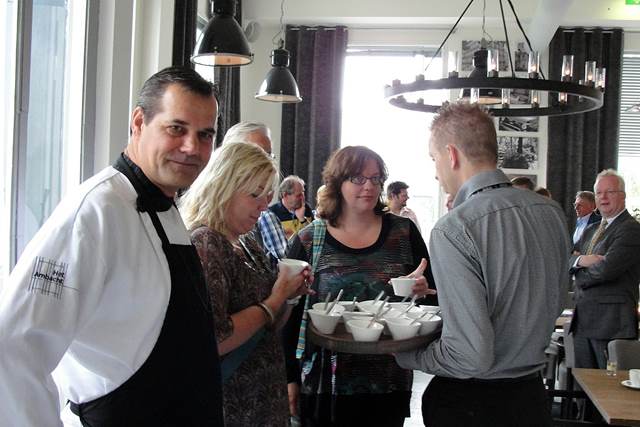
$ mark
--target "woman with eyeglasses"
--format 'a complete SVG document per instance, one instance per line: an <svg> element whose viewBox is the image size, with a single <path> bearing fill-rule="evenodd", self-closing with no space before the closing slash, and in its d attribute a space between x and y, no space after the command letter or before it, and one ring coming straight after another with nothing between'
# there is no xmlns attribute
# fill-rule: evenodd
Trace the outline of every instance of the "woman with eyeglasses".
<svg viewBox="0 0 640 427"><path fill-rule="evenodd" d="M372 150L361 146L350 146L333 153L323 171L322 207L319 211L320 219L299 232L290 243L289 257L314 262L314 288L317 293L308 302L323 301L329 292L335 297L342 289L342 300L372 300L383 290L387 295L393 295L392 287L388 284L390 278L412 274L419 278L413 290L419 297L436 293L426 285L434 285L426 246L414 223L409 219L383 212L384 205L381 195L387 172L382 158ZM301 356L301 388L300 403L303 426L354 426L363 425L402 426L405 418L410 416L409 409L413 372L399 368L392 356L333 353L312 345L308 340L304 340L304 352ZM297 316L292 316L287 329L291 348L300 329L301 305ZM313 242L316 226L324 231L324 242L321 247ZM296 350L287 347L288 356ZM314 251L320 254L315 260Z"/></svg>
<svg viewBox="0 0 640 427"><path fill-rule="evenodd" d="M259 216L267 207L277 186L278 171L272 159L258 146L246 143L231 143L225 145L218 151L180 201L180 209L187 226L191 231L191 239L201 259L213 310L213 318L221 361L223 381L223 405L226 426L288 426L289 414L285 365L278 328L286 322L291 311L286 301L308 292L305 283L312 279L308 268L290 277L284 268L276 278L262 249L250 234Z"/></svg>

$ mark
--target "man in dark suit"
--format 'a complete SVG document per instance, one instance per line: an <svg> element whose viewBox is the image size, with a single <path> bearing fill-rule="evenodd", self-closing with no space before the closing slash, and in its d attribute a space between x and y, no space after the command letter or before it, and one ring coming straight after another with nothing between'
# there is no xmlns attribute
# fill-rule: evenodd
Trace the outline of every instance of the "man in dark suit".
<svg viewBox="0 0 640 427"><path fill-rule="evenodd" d="M595 196L593 192L589 191L579 191L576 195L574 206L577 218L575 229L573 235L573 243L574 245L578 243L583 233L590 224L600 222L601 217L596 210Z"/></svg>
<svg viewBox="0 0 640 427"><path fill-rule="evenodd" d="M594 188L596 205L602 216L601 224L593 224L587 228L579 242L574 248L576 250L570 260L570 270L575 275L576 293L576 305L571 327L574 337L575 367L604 369L606 365L605 350L609 341L613 339L636 339L638 332L638 285L640 281L640 224L628 212L625 207L625 186L623 178L614 170L608 169L598 174Z"/></svg>

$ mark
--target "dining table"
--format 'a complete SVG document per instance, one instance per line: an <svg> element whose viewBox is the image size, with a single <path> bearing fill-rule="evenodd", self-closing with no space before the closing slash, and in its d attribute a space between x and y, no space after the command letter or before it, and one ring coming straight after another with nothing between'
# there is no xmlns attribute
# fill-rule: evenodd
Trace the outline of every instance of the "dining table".
<svg viewBox="0 0 640 427"><path fill-rule="evenodd" d="M622 385L622 381L629 379L627 370L618 370L616 376L608 376L605 369L595 369L575 368L571 371L575 379L604 419L609 425L626 426L640 426L640 389L633 389Z"/></svg>

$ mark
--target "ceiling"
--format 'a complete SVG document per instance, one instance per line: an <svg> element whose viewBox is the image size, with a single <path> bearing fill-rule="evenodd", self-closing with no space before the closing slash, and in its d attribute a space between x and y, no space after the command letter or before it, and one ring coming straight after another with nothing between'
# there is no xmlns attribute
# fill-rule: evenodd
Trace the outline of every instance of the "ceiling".
<svg viewBox="0 0 640 427"><path fill-rule="evenodd" d="M289 0L284 3L285 14L284 22L302 25L347 25L353 28L450 28L470 1L466 0L396 0L392 2L385 0ZM626 30L640 31L640 6L626 6L624 0L511 0L517 13L534 46L546 46L553 35L558 26L582 26L621 27ZM275 25L279 22L281 0L243 0L243 20L246 22L254 20L263 25ZM484 16L488 27L501 25L499 0L475 0L459 25L465 27L482 25L483 6L486 5ZM508 23L515 25L515 21L507 0L503 0L505 17Z"/></svg>

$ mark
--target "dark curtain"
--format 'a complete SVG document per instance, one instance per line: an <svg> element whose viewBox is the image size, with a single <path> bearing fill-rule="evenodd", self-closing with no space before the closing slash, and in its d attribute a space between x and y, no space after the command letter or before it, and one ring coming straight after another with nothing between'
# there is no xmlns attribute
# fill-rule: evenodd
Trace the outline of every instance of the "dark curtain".
<svg viewBox="0 0 640 427"><path fill-rule="evenodd" d="M297 82L303 101L296 104L285 104L282 108L281 142L280 149L280 166L283 176L294 174L306 181L306 200L314 206L317 188L321 185L321 172L330 154L340 147L341 115L341 102L343 73L347 44L347 29L343 27L286 27L285 46L291 53L290 69Z"/></svg>
<svg viewBox="0 0 640 427"><path fill-rule="evenodd" d="M194 68L190 60L196 41L197 15L197 0L175 0L174 5L174 24L172 58L172 66L180 66Z"/></svg>
<svg viewBox="0 0 640 427"><path fill-rule="evenodd" d="M547 182L554 199L559 202L565 211L571 230L575 223L575 213L573 207L576 192L582 190L592 190L596 175L604 168L617 168L622 63L623 51L623 29L604 30L600 28L587 29L580 28L559 28L549 45L549 56L550 78L559 80L561 75L562 56L566 54L574 54L574 80L584 79L584 63L588 60L595 60L598 67L606 67L606 87L602 109L587 113L556 117L550 117L548 123L548 163Z"/></svg>
<svg viewBox="0 0 640 427"><path fill-rule="evenodd" d="M214 80L218 86L220 107L216 140L216 148L221 146L225 134L228 129L240 121L240 67L215 67L214 74ZM236 11L235 18L242 26L242 0L236 0Z"/></svg>

